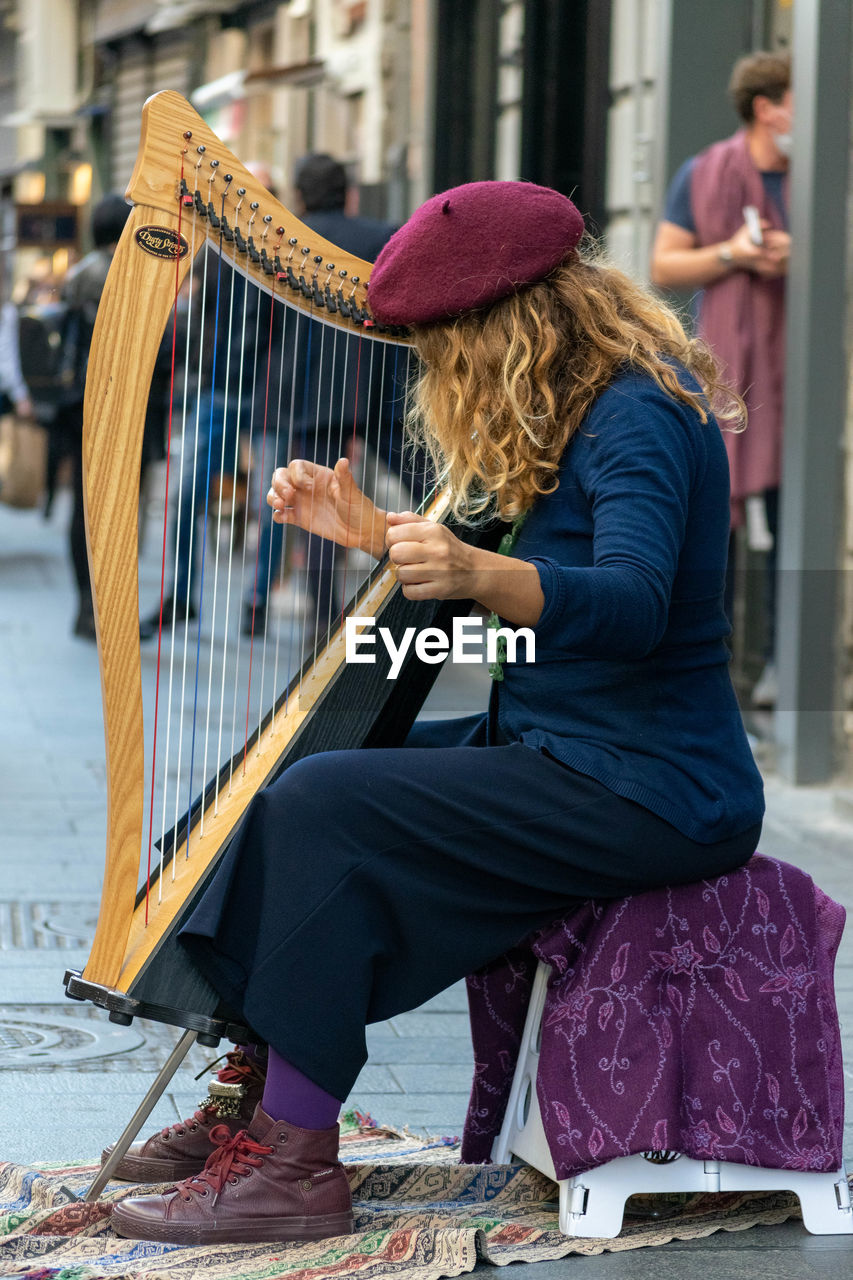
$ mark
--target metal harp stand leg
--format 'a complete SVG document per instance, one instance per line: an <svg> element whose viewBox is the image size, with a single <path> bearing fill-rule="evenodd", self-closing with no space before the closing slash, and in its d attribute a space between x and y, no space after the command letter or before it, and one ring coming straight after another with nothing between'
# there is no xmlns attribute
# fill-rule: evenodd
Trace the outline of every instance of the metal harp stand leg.
<svg viewBox="0 0 853 1280"><path fill-rule="evenodd" d="M143 1100L118 1140L95 1180L83 1198L87 1203L96 1200L127 1151L197 1038L198 1032L189 1030L184 1032Z"/></svg>

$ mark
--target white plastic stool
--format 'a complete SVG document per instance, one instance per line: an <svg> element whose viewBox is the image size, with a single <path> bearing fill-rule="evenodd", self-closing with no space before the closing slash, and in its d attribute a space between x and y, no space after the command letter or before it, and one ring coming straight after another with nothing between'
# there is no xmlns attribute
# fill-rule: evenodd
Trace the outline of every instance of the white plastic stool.
<svg viewBox="0 0 853 1280"><path fill-rule="evenodd" d="M611 1239L620 1233L626 1199L635 1194L760 1190L787 1190L798 1196L806 1229L815 1234L853 1234L853 1207L844 1164L838 1171L821 1173L759 1168L727 1162L694 1159L672 1152L641 1153L619 1158L571 1178L558 1181L542 1123L536 1087L540 1046L540 1030L551 967L540 962L533 986L516 1069L503 1126L493 1146L492 1161L503 1164L516 1156L559 1184L559 1226L566 1235Z"/></svg>

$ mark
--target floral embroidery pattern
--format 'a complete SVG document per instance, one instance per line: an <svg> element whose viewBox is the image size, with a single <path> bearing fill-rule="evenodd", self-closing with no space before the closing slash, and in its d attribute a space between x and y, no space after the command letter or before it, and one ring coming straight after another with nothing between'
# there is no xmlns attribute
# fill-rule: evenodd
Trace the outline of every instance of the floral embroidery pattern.
<svg viewBox="0 0 853 1280"><path fill-rule="evenodd" d="M843 1101L840 1037L833 987L833 965L845 918L844 909L823 894L804 871L757 854L746 867L711 881L657 890L612 902L588 902L468 980L476 1070L462 1153L463 1161L486 1160L503 1117L520 1042L531 984L539 959L553 967L542 1022L538 1090L543 1122L559 1178L568 1177L615 1157L648 1150L678 1150L690 1156L776 1168L823 1171L840 1167Z"/></svg>

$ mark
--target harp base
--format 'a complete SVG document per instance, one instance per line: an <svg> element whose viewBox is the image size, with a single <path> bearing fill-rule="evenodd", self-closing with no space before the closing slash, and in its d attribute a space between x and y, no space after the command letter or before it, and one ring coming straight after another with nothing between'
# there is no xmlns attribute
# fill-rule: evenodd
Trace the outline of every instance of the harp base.
<svg viewBox="0 0 853 1280"><path fill-rule="evenodd" d="M72 999L89 1002L107 1011L111 1021L123 1025L130 1025L134 1017L141 1017L196 1032L198 1043L211 1048L217 1047L222 1039L239 1044L257 1042L257 1036L251 1029L226 1017L210 1016L135 999L124 992L85 980L80 971L68 970L64 975L65 995Z"/></svg>

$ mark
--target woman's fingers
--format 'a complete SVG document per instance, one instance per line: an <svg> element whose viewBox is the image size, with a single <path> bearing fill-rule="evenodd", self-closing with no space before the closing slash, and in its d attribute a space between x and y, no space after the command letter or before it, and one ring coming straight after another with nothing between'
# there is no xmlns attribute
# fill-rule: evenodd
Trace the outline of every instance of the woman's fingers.
<svg viewBox="0 0 853 1280"><path fill-rule="evenodd" d="M434 584L428 582L410 585L402 584L402 593L406 599L414 601L421 601L442 598L439 592Z"/></svg>
<svg viewBox="0 0 853 1280"><path fill-rule="evenodd" d="M429 545L421 541L408 541L395 544L389 548L389 559L398 566L402 565L425 564L428 560L434 561L436 557L432 554Z"/></svg>
<svg viewBox="0 0 853 1280"><path fill-rule="evenodd" d="M418 514L411 511L406 511L402 512L391 512L387 513L387 524L392 527L408 524L425 524L434 526L434 522L427 517Z"/></svg>
<svg viewBox="0 0 853 1280"><path fill-rule="evenodd" d="M321 470L314 464L302 459L298 459L291 462L287 468L291 482L296 489L311 490L314 486L315 475Z"/></svg>
<svg viewBox="0 0 853 1280"><path fill-rule="evenodd" d="M441 536L440 527L430 520L422 519L411 513L390 513L387 517L387 525L385 541L389 550L396 545L407 542L425 542L433 539L438 540Z"/></svg>
<svg viewBox="0 0 853 1280"><path fill-rule="evenodd" d="M358 486L352 472L349 461L346 457L341 457L336 463L332 472L329 488L330 493L339 501L349 505L359 503L365 500L365 495Z"/></svg>
<svg viewBox="0 0 853 1280"><path fill-rule="evenodd" d="M408 583L424 580L425 576L432 572L432 568L422 561L398 561L394 560L397 580L402 583Z"/></svg>
<svg viewBox="0 0 853 1280"><path fill-rule="evenodd" d="M282 510L292 506L294 495L294 491L291 485L287 484L280 484L277 486L273 485L268 492L266 502L275 510Z"/></svg>
<svg viewBox="0 0 853 1280"><path fill-rule="evenodd" d="M328 468L321 467L305 459L294 459L285 466L276 468L272 476L271 487L277 491L288 485L298 489L311 489L324 471L328 472Z"/></svg>

